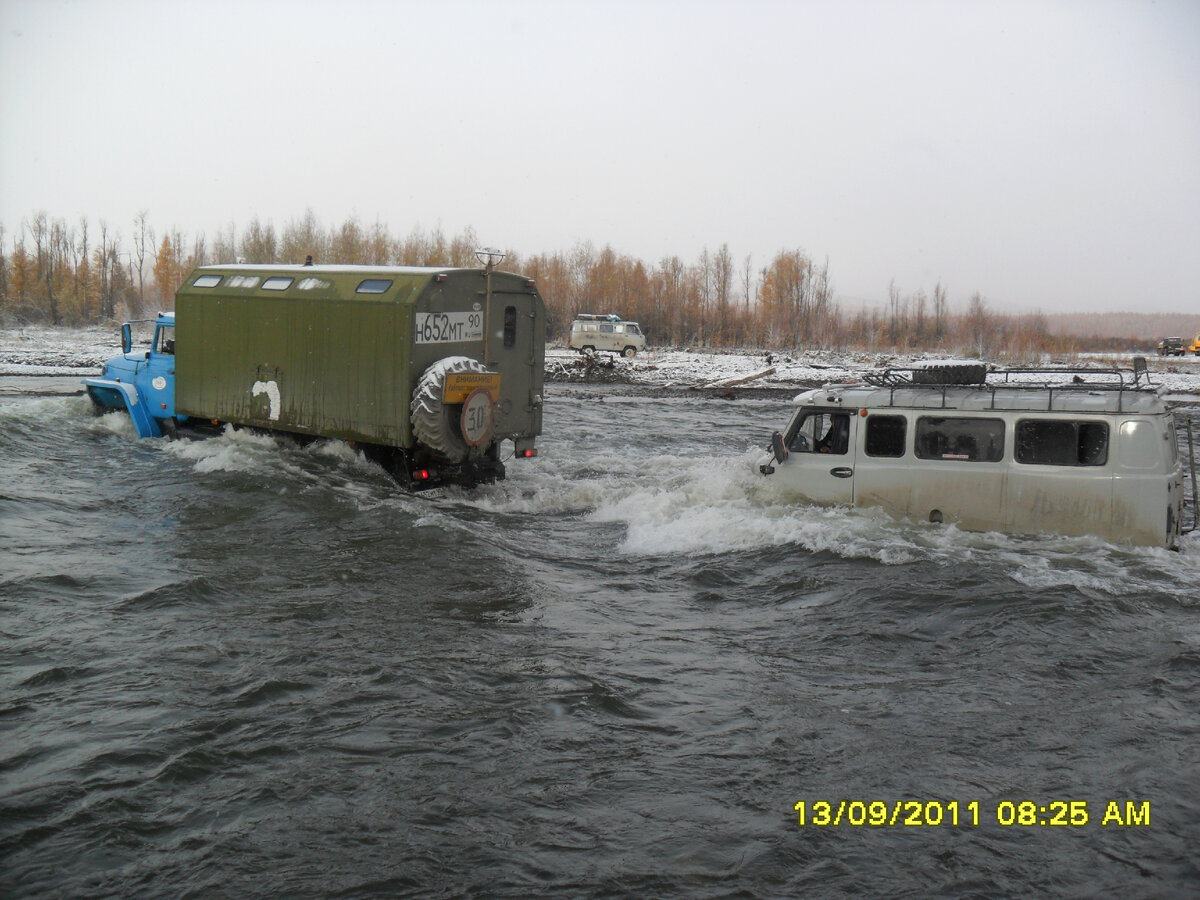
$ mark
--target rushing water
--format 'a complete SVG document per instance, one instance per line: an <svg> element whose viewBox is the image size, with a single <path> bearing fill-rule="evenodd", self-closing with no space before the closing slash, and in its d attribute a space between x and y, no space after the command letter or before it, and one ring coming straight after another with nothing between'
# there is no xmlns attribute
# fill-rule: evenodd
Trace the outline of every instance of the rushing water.
<svg viewBox="0 0 1200 900"><path fill-rule="evenodd" d="M801 508L781 500L755 471L759 447L787 415L787 401L556 387L550 388L540 459L510 463L508 481L473 491L409 497L350 448L239 432L205 441L137 441L126 418L90 418L83 398L0 398L0 895L15 897L473 896L662 897L1129 895L1193 897L1200 888L1200 535L1189 536L1181 552L1133 549L1086 538L1015 538L891 520L875 512ZM818 826L821 800L843 805L840 825Z"/></svg>

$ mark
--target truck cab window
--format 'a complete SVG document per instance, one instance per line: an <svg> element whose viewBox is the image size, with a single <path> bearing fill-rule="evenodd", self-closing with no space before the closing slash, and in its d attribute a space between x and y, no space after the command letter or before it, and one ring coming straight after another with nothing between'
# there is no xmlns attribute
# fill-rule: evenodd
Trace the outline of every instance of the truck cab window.
<svg viewBox="0 0 1200 900"><path fill-rule="evenodd" d="M157 352L162 354L173 355L175 350L174 327L161 327L158 332L158 347L155 348Z"/></svg>

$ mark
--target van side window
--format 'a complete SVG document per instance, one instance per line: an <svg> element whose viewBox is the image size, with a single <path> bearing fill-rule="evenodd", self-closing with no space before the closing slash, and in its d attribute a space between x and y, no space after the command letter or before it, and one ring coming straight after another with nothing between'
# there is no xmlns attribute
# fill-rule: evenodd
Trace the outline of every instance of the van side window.
<svg viewBox="0 0 1200 900"><path fill-rule="evenodd" d="M803 417L788 444L789 450L796 452L816 452L842 455L847 453L849 448L850 413L841 413L809 412Z"/></svg>
<svg viewBox="0 0 1200 900"><path fill-rule="evenodd" d="M503 339L503 343L505 347L511 347L515 344L517 325L517 312L515 306L506 306L504 314Z"/></svg>
<svg viewBox="0 0 1200 900"><path fill-rule="evenodd" d="M1021 420L1017 423L1016 442L1016 462L1024 464L1071 466L1102 466L1106 464L1108 453L1108 425L1102 422L1085 422L1065 420Z"/></svg>
<svg viewBox="0 0 1200 900"><path fill-rule="evenodd" d="M998 461L1003 458L1004 442L1004 422L1000 419L991 419L956 417L926 417L918 418L915 434L915 453L918 458L941 460L972 461Z"/></svg>
<svg viewBox="0 0 1200 900"><path fill-rule="evenodd" d="M902 416L882 415L870 415L866 421L865 455L875 457L903 457L905 452L906 418Z"/></svg>

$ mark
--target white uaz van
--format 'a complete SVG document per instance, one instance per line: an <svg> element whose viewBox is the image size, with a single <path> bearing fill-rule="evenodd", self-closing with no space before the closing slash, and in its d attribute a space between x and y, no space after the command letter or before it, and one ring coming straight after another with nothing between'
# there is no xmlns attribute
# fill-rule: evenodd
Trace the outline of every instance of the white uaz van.
<svg viewBox="0 0 1200 900"><path fill-rule="evenodd" d="M645 338L637 322L623 320L617 315L579 314L572 323L568 347L583 353L601 351L619 353L626 357L632 357L645 348Z"/></svg>

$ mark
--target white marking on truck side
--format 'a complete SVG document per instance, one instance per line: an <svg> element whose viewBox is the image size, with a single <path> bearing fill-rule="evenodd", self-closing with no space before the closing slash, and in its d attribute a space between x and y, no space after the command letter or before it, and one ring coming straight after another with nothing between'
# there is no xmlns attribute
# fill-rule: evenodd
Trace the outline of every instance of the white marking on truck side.
<svg viewBox="0 0 1200 900"><path fill-rule="evenodd" d="M268 418L272 421L278 420L280 413L280 395L277 383L273 380L268 382L256 381L252 387L252 396L258 396L263 393L267 394L269 401L269 407Z"/></svg>

